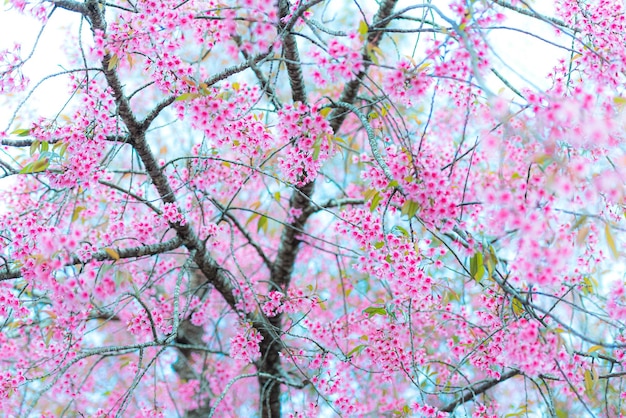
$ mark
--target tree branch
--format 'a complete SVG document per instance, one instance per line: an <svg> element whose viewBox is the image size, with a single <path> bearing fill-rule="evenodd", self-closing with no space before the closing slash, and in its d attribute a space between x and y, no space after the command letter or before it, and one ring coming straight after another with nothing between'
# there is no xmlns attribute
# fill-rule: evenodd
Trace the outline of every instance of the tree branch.
<svg viewBox="0 0 626 418"><path fill-rule="evenodd" d="M36 139L28 138L15 139L7 138L2 138L1 145L6 146L18 148L29 147L34 143L35 143ZM54 144L60 141L60 139L54 139L47 141L50 144Z"/></svg>
<svg viewBox="0 0 626 418"><path fill-rule="evenodd" d="M290 198L289 208L301 213L292 222L284 227L281 237L276 257L270 273L270 283L286 291L289 286L301 240L297 238L299 231L303 230L308 219L313 212L309 209L315 183L312 181L301 187L296 187ZM274 337L276 329L281 329L282 316L280 314L268 319L269 325L268 329L260 329L263 339L260 345L263 360L259 362L258 371L272 376L280 376L281 362L279 354L281 346L279 339ZM306 96L295 36L288 34L283 40L285 58L294 102L307 103ZM261 418L279 417L281 413L280 390L280 382L260 374L259 378L261 401ZM341 101L350 104L354 102L360 85L369 67L367 48L363 51L364 61L364 68L355 79L350 82L341 96ZM375 17L375 22L385 18L392 12L398 0L384 0ZM335 133L339 130L347 114L343 112L338 115L331 115L331 127ZM287 0L280 0L279 6L281 18L287 15L289 4ZM382 35L378 34L369 34L368 42L377 45Z"/></svg>
<svg viewBox="0 0 626 418"><path fill-rule="evenodd" d="M326 204L320 205L311 205L306 209L312 213L310 214L322 211L326 211L331 208L344 206L351 205L363 205L365 202L365 200L360 198L345 198L343 199L329 199Z"/></svg>
<svg viewBox="0 0 626 418"><path fill-rule="evenodd" d="M281 24L280 29L285 33L283 39L283 53L287 60L286 65L289 80L292 92L292 98L294 102L306 103L307 101L306 92L297 43L293 34L288 32L285 26ZM289 15L290 11L290 4L288 0L279 0L279 5L280 21Z"/></svg>
<svg viewBox="0 0 626 418"><path fill-rule="evenodd" d="M357 116L361 122L366 131L372 154L389 182L393 182L394 180L393 174L380 153L374 131L367 118L357 107L350 103L342 102L337 102L333 104L337 107L345 109L351 112Z"/></svg>
<svg viewBox="0 0 626 418"><path fill-rule="evenodd" d="M128 248L114 248L110 247L99 251L93 254L92 257L86 260L82 260L76 255L72 255L69 262L66 263L65 266L71 266L79 264L87 264L94 261L116 261L119 259L125 259L156 255L175 250L182 245L182 240L177 237L168 241L160 243ZM16 268L10 269L5 263L5 267L0 267L0 281L15 279L23 276L22 268Z"/></svg>
<svg viewBox="0 0 626 418"><path fill-rule="evenodd" d="M139 122L132 111L128 101L124 94L122 85L114 68L109 66L110 55L106 54L102 61L102 67L108 84L112 91L117 107L117 111L128 130L131 144L137 153L161 199L165 203L177 204L174 192L171 187L167 178L160 168L150 148L145 136L148 125L145 121ZM228 277L207 252L204 245L191 228L189 221L170 224L190 252L195 251L194 260L206 278L222 296L231 308L236 311L236 301L233 293L234 289ZM88 16L90 18L93 31L99 30L104 32L106 28L103 14L99 7L97 0L87 0Z"/></svg>
<svg viewBox="0 0 626 418"><path fill-rule="evenodd" d="M552 23L559 26L570 29L575 30L565 22L559 19L542 15L532 10L525 9L520 7L514 6L505 1L501 0L491 0L491 2L498 5L502 7L516 12L517 13Z"/></svg>
<svg viewBox="0 0 626 418"><path fill-rule="evenodd" d="M237 219L236 217L229 213L227 208L222 205L215 199L211 199L211 201L225 217L227 217L242 234L246 239L251 246L253 247L268 269L272 269L272 263L271 261L264 252L260 245L254 241L252 237L241 223Z"/></svg>
<svg viewBox="0 0 626 418"><path fill-rule="evenodd" d="M50 2L56 7L62 9L79 13L85 15L87 14L87 8L85 4L70 0L47 0Z"/></svg>
<svg viewBox="0 0 626 418"><path fill-rule="evenodd" d="M466 393L457 399L440 409L443 412L453 412L456 407L473 399L502 382L521 374L520 370L512 370L502 375L499 379L493 379L481 382L467 389L465 389Z"/></svg>

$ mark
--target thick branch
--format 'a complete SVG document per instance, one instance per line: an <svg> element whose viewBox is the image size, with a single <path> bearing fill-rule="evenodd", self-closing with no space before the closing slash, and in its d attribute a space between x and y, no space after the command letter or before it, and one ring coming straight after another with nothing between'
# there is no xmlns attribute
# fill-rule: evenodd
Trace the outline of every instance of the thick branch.
<svg viewBox="0 0 626 418"><path fill-rule="evenodd" d="M87 13L87 9L84 4L76 1L68 0L49 0L54 6L66 10L76 12L86 15Z"/></svg>
<svg viewBox="0 0 626 418"><path fill-rule="evenodd" d="M292 92L292 97L294 102L306 103L307 99L304 81L297 43L295 37L292 33L287 32L284 36L283 41L283 52L286 59L286 64L288 76ZM288 0L279 0L279 10L281 21L289 14L290 4ZM285 30L284 25L281 30Z"/></svg>
<svg viewBox="0 0 626 418"><path fill-rule="evenodd" d="M110 65L111 56L108 52L102 59L102 70L104 73L108 84L112 91L116 104L118 113L128 128L129 134L131 141L136 137L142 134L142 127L132 111L128 99L124 94L122 84L116 72L115 67ZM103 14L97 0L87 0L85 4L87 12L87 16L90 18L92 31L99 30L103 32L107 29Z"/></svg>
<svg viewBox="0 0 626 418"><path fill-rule="evenodd" d="M258 365L259 374L260 414L262 418L277 418L281 417L280 383L268 376L277 376L281 367L281 360L279 354L281 347L279 339L275 337L276 331L282 329L281 314L269 319L269 327L260 330L263 340L260 346L262 358ZM270 279L272 283L284 289L288 287L300 242L296 237L296 231L301 230L310 215L303 211L301 215L283 230L277 256L271 268ZM297 44L294 35L288 32L289 28L282 24L280 29L284 32L283 43L283 53L286 59L287 72L292 92L292 98L294 102L306 103L307 99L304 81ZM308 206L313 190L314 183L312 182L303 187L295 189L290 200L290 207L302 209ZM290 4L288 0L279 0L279 11L281 22L289 13Z"/></svg>
<svg viewBox="0 0 626 418"><path fill-rule="evenodd" d="M302 231L308 219L313 212L310 208L315 183L311 182L295 189L290 199L289 208L302 212L296 219L284 227L276 258L271 269L271 284L279 287L286 291L289 286L299 248L300 241L296 236ZM276 377L281 369L279 352L281 348L280 341L274 335L276 330L281 330L281 315L269 318L270 328L260 330L264 338L260 346L262 357L258 367L259 371ZM288 33L283 40L283 46L291 89L294 102L307 103L302 72L295 37ZM280 383L261 374L259 377L262 418L276 418L281 416ZM365 63L365 67L356 79L350 82L341 96L341 102L352 104L356 97L360 84L365 76L369 65ZM383 19L392 13L397 0L384 0L375 18L375 22ZM346 112L338 112L331 121L331 127L335 133L339 130L346 116ZM281 17L287 16L289 4L287 0L280 0L279 4ZM380 34L370 34L367 42L377 45L380 40ZM367 52L364 52L364 62L368 61Z"/></svg>
<svg viewBox="0 0 626 418"><path fill-rule="evenodd" d="M349 82L344 89L339 99L339 102L354 104L357 94L362 82L366 75L371 64L371 62L368 51L368 44L372 46L378 46L382 38L382 33L377 31L369 33L367 43L364 47L364 51L362 55L363 67L362 71L358 73L356 77ZM374 18L372 26L380 30L385 28L390 21L386 19L392 14L394 8L399 0L384 0ZM344 111L333 111L330 116L330 121L333 132L337 133L346 118L348 113Z"/></svg>
<svg viewBox="0 0 626 418"><path fill-rule="evenodd" d="M101 62L107 82L113 93L117 107L117 112L128 129L132 144L145 167L160 197L164 203L171 203L176 205L175 195L165 175L160 168L146 140L145 133L148 127L146 123L137 120L130 107L128 100L124 94L122 85L114 68L109 65L110 55L106 54ZM233 288L228 278L206 251L205 247L191 228L189 222L170 224L189 251L195 251L194 261L210 283L218 290L229 306L235 310L236 301L233 292ZM93 30L105 31L106 25L102 13L96 0L88 0L86 3Z"/></svg>
<svg viewBox="0 0 626 418"><path fill-rule="evenodd" d="M13 139L9 138L2 138L1 145L6 146L18 148L21 147L30 147L35 143L36 139L28 138ZM50 144L54 144L60 141L60 139L53 139L53 140L46 141Z"/></svg>
<svg viewBox="0 0 626 418"><path fill-rule="evenodd" d="M298 250L300 240L296 239L297 232L304 230L305 223L312 212L308 209L315 184L312 182L295 190L290 199L290 208L302 210L302 214L284 229L271 276L272 283L286 289L288 287ZM340 101L344 107L354 103L360 85L369 67L367 52L364 52L365 69L358 76L347 85L342 94ZM374 19L374 24L387 18L392 12L397 0L386 0L382 4ZM339 130L348 112L343 110L331 113L331 127L335 133ZM380 41L380 34L370 34L367 41L376 46Z"/></svg>
<svg viewBox="0 0 626 418"><path fill-rule="evenodd" d="M160 243L128 248L109 248L101 250L95 253L87 260L82 260L76 255L72 255L70 261L65 264L65 266L71 266L79 264L87 264L96 261L116 261L120 259L136 258L160 254L174 250L178 248L182 245L182 240L177 237L172 240ZM0 267L0 281L23 277L22 268L11 269Z"/></svg>
<svg viewBox="0 0 626 418"><path fill-rule="evenodd" d="M456 407L471 400L495 386L502 382L520 374L520 370L512 370L502 375L499 379L491 379L475 385L467 390L464 395L447 405L440 409L443 412L453 412Z"/></svg>

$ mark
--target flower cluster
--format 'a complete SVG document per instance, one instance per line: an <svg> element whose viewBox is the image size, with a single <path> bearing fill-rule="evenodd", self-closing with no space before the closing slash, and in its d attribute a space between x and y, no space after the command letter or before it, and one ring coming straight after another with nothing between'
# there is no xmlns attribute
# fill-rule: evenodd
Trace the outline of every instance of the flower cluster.
<svg viewBox="0 0 626 418"><path fill-rule="evenodd" d="M278 165L288 181L297 185L301 186L315 179L324 161L328 159L333 149L332 140L332 130L329 123L315 107L310 107L301 103L297 103L293 106L286 106L279 111L278 137L281 143L288 144L293 141L293 145L288 145L287 155L279 159Z"/></svg>
<svg viewBox="0 0 626 418"><path fill-rule="evenodd" d="M25 90L29 82L28 78L24 76L21 69L23 62L20 56L20 45L15 44L13 48L0 51L0 93L17 92Z"/></svg>
<svg viewBox="0 0 626 418"><path fill-rule="evenodd" d="M541 336L538 321L528 320L523 318L515 322L509 324L507 330L507 336L503 342L502 360L505 364L512 365L516 365L525 375L532 376L538 376L539 374L552 372L554 368L554 359L557 355L558 339L555 334L547 333Z"/></svg>
<svg viewBox="0 0 626 418"><path fill-rule="evenodd" d="M417 69L411 68L411 64L407 61L400 61L395 69L390 71L384 78L383 83L385 89L392 98L398 102L406 106L413 106L414 101L418 101L425 96L429 88L433 83L433 79L426 74L424 68Z"/></svg>
<svg viewBox="0 0 626 418"><path fill-rule="evenodd" d="M259 347L259 344L263 339L259 331L247 324L240 326L236 336L230 339L230 353L233 358L249 363L256 361L261 355Z"/></svg>
<svg viewBox="0 0 626 418"><path fill-rule="evenodd" d="M326 51L312 50L309 54L316 64L310 71L311 78L320 86L324 86L328 84L329 80L333 82L340 80L345 81L353 80L364 68L363 62L362 51L365 36L356 31L349 31L344 41L334 38L329 40ZM373 54L378 52L372 51Z"/></svg>
<svg viewBox="0 0 626 418"><path fill-rule="evenodd" d="M284 294L280 292L274 291L270 291L268 294L268 299L263 305L262 309L265 314L269 317L275 316L282 311L282 301Z"/></svg>
<svg viewBox="0 0 626 418"><path fill-rule="evenodd" d="M131 317L127 322L127 328L130 333L134 335L141 336L145 336L149 335L152 331L152 326L150 320L144 310L139 312Z"/></svg>
<svg viewBox="0 0 626 418"><path fill-rule="evenodd" d="M4 371L0 372L0 400L8 398L13 390L16 390L19 386L23 384L26 380L21 371L13 373L8 370Z"/></svg>
<svg viewBox="0 0 626 418"><path fill-rule="evenodd" d="M444 412L439 411L436 407L426 404L414 403L412 406L413 411L420 414L418 415L425 418L444 418L449 416L449 414Z"/></svg>
<svg viewBox="0 0 626 418"><path fill-rule="evenodd" d="M182 226L186 224L186 219L183 214L182 214L174 203L165 203L163 206L163 216L166 221L171 224L178 224Z"/></svg>

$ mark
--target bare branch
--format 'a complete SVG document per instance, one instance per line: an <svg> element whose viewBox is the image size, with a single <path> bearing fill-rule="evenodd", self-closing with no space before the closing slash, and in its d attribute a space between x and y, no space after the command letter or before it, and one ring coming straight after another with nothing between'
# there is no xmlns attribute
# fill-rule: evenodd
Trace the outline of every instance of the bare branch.
<svg viewBox="0 0 626 418"><path fill-rule="evenodd" d="M514 6L505 1L501 0L491 0L491 2L498 5L502 7L516 12L517 13L538 19L540 20L549 22L562 27L575 30L565 22L559 19L551 17L546 16L538 13L533 10L528 9Z"/></svg>

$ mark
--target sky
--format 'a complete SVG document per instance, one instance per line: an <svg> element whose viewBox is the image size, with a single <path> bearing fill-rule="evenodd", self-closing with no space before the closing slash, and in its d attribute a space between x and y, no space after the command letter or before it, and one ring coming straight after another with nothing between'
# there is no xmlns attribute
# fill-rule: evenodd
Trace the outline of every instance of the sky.
<svg viewBox="0 0 626 418"><path fill-rule="evenodd" d="M509 79L518 88L529 84L525 81L531 80L534 85L540 88L548 86L548 80L544 77L551 69L560 51L540 40L511 30L494 30L489 40L493 48L506 64L518 70L517 74L508 69L503 64L499 64L499 71ZM24 71L31 80L31 86L52 72L59 71L66 66L62 45L69 34L76 34L78 30L76 14L58 9L51 18L39 41L36 52L25 66ZM22 43L22 53L25 57L31 51L40 29L40 24L35 19L21 15L13 11L6 11L7 5L0 7L0 26L2 33L0 37L0 50L9 48L16 42ZM65 87L51 80L43 82L36 90L28 108L40 114L52 116L63 103L63 99L66 94ZM507 22L507 26L514 26L554 40L554 30L548 25L537 20L511 13L512 19ZM0 109L0 130L7 129L7 123L15 108L15 101L8 107L3 105ZM553 15L553 1L541 1L533 2L533 7L538 11L549 15ZM445 12L448 0L435 0L432 2ZM495 93L502 87L501 83L494 81ZM568 42L564 37L556 42ZM17 129L15 123L9 130Z"/></svg>
<svg viewBox="0 0 626 418"><path fill-rule="evenodd" d="M62 44L67 36L67 27L78 22L75 15L59 9L51 19L40 37L35 52L30 60L24 65L24 72L31 80L31 88L38 82L52 73L60 71L67 66L62 48ZM11 10L7 11L7 6L0 6L0 50L11 49L16 42L22 45L22 57L28 56L32 50L42 25L34 18L17 13ZM27 108L36 112L46 114L57 111L63 103L64 96L66 96L66 87L61 83L57 83L52 79L42 83L33 94L33 100L29 101ZM5 100L1 100L0 115L0 130L7 130L7 123L15 111L16 107L15 101L11 101L9 106L5 106ZM15 123L10 128L9 133L18 127ZM21 116L18 111L17 117Z"/></svg>

